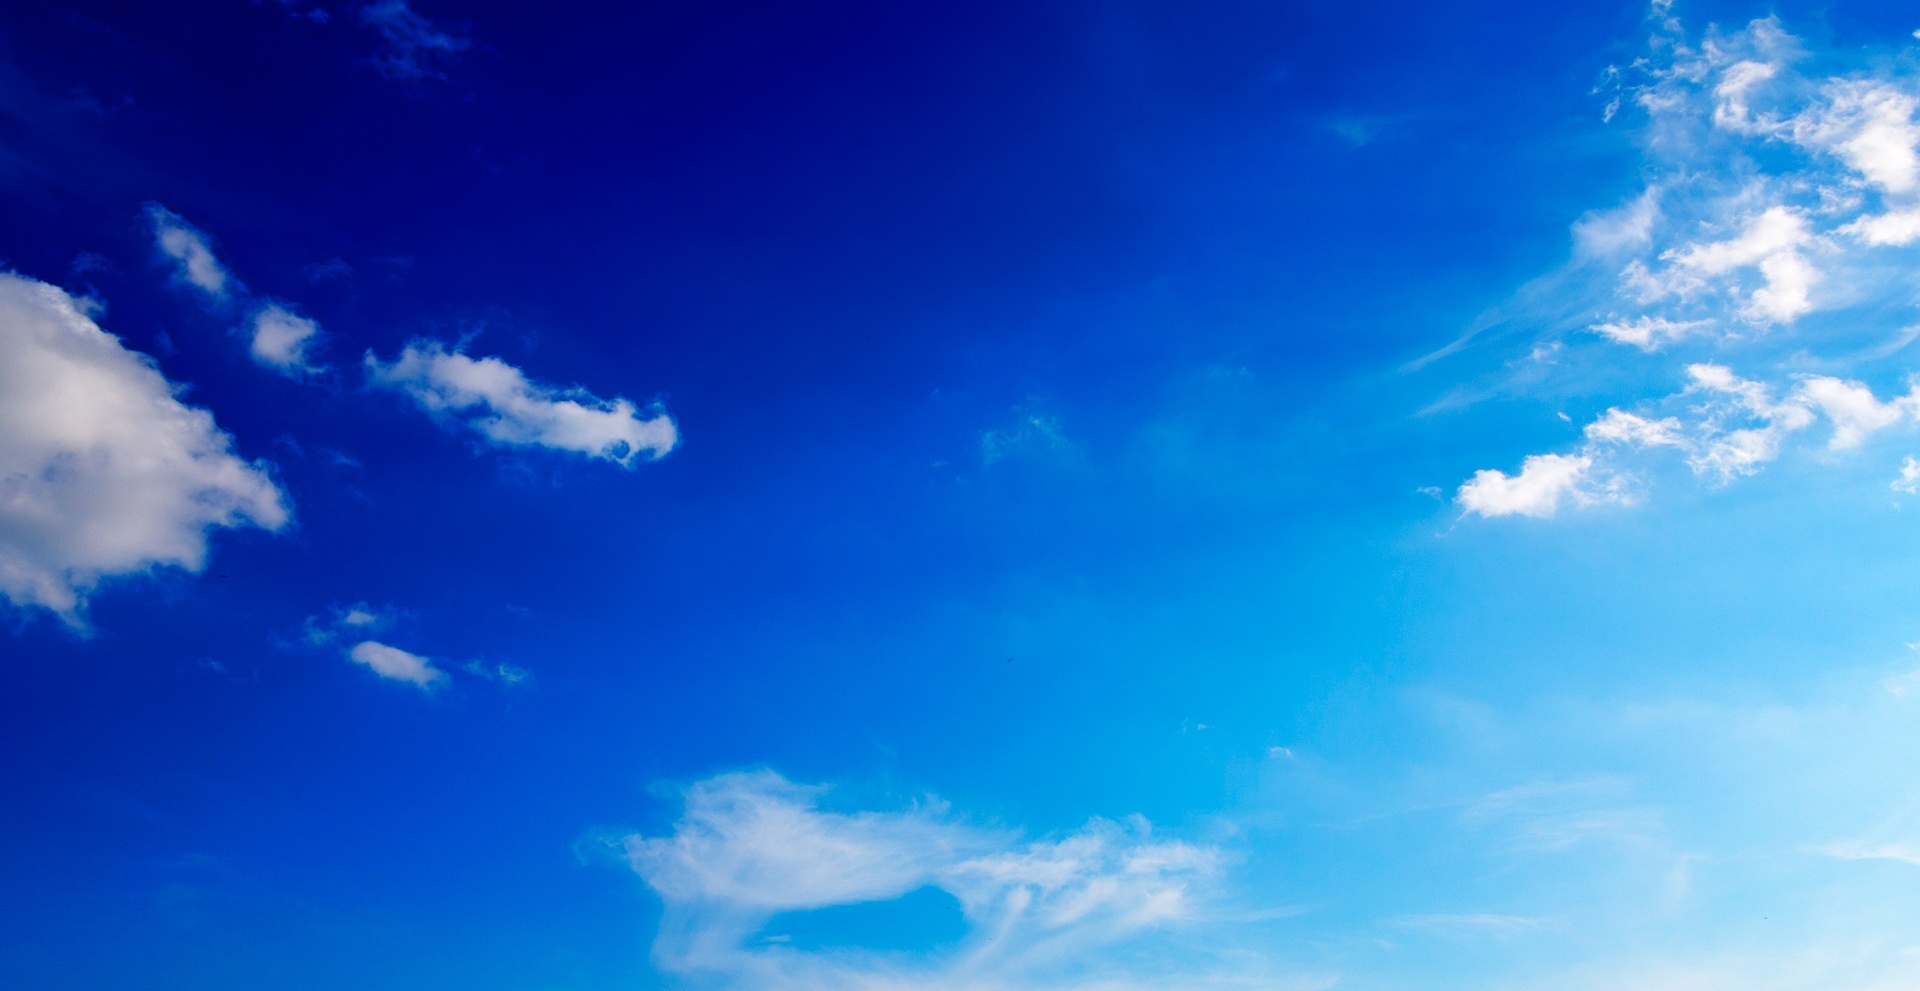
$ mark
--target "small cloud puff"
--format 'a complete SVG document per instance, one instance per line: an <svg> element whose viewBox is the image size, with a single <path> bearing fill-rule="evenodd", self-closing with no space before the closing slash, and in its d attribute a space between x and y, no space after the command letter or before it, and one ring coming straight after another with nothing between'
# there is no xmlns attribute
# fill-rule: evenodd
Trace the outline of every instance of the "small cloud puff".
<svg viewBox="0 0 1920 991"><path fill-rule="evenodd" d="M17 606L46 608L81 630L86 597L104 578L146 573L159 566L198 571L204 566L211 529L248 527L279 530L291 517L287 499L263 463L242 461L210 413L178 402L177 391L146 356L133 352L94 323L84 302L53 286L11 273L0 273L0 594Z"/></svg>
<svg viewBox="0 0 1920 991"><path fill-rule="evenodd" d="M362 602L344 606L333 606L326 617L316 616L309 617L304 621L301 639L309 646L318 647L330 645L345 639L360 639L391 628L397 619L393 612L379 610Z"/></svg>
<svg viewBox="0 0 1920 991"><path fill-rule="evenodd" d="M210 303L224 303L238 285L214 253L208 236L175 213L156 203L147 203L145 210L154 234L157 249L174 264L173 278L177 282L191 287L203 294Z"/></svg>
<svg viewBox="0 0 1920 991"><path fill-rule="evenodd" d="M375 641L368 640L356 644L347 650L347 656L352 662L365 666L384 679L399 681L411 684L427 692L432 692L444 683L447 676L427 658Z"/></svg>
<svg viewBox="0 0 1920 991"><path fill-rule="evenodd" d="M271 302L256 309L249 319L249 353L256 363L290 377L297 378L323 370L309 361L309 350L321 339L321 331L317 322L294 311L286 304Z"/></svg>
<svg viewBox="0 0 1920 991"><path fill-rule="evenodd" d="M628 399L601 400L581 388L561 388L530 381L522 370L496 357L475 359L434 341L415 341L392 363L383 363L370 353L365 358L369 384L402 392L441 423L463 426L498 446L534 446L577 453L630 467L637 461L659 459L675 447L679 439L674 421L657 407L643 411Z"/></svg>
<svg viewBox="0 0 1920 991"><path fill-rule="evenodd" d="M1518 475L1510 476L1496 469L1481 470L1460 487L1455 499L1464 511L1485 517L1520 515L1541 518L1554 516L1563 500L1596 501L1581 489L1593 464L1591 457L1552 454L1527 456Z"/></svg>

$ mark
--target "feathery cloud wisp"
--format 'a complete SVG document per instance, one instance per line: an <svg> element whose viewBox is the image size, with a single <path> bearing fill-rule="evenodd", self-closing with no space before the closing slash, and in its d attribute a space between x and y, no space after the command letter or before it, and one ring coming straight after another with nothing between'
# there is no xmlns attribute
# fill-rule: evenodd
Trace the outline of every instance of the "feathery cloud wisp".
<svg viewBox="0 0 1920 991"><path fill-rule="evenodd" d="M1139 951L1160 931L1196 921L1199 896L1222 862L1218 850L1153 837L1144 820L1125 825L1098 820L1057 840L1021 841L1014 833L971 826L934 801L898 812L835 812L821 808L826 789L796 785L771 772L721 775L686 789L685 812L667 836L627 836L620 842L626 861L666 903L653 956L667 970L711 979L728 988L865 989L1218 987L1226 977L1171 956L1154 965L1131 953L1134 969L1121 969L1095 950L1125 941ZM850 951L806 950L754 938L778 913L888 901L931 885L956 898L969 932L960 945L915 959Z"/></svg>
<svg viewBox="0 0 1920 991"><path fill-rule="evenodd" d="M535 446L577 453L630 467L637 461L661 458L676 446L679 434L672 418L656 408L643 410L627 399L602 400L579 388L560 388L529 380L522 370L496 357L474 358L435 342L417 341L408 345L392 363L382 363L370 353L365 360L369 383L403 393L443 424L463 426L498 446Z"/></svg>

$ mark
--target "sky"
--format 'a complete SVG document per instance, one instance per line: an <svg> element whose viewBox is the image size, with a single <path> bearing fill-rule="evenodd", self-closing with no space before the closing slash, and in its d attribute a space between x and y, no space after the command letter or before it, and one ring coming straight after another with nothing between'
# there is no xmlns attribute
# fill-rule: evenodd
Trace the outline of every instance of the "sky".
<svg viewBox="0 0 1920 991"><path fill-rule="evenodd" d="M1920 20L1900 4L1150 2L492 4L457 0L223 0L186 6L80 1L0 9L0 985L25 988L850 991L1887 991L1920 985L1920 186Z"/></svg>

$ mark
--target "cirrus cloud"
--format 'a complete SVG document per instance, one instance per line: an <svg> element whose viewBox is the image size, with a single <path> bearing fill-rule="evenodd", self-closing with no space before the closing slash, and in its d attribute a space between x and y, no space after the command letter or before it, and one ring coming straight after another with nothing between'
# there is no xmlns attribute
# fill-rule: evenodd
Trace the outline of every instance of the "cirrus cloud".
<svg viewBox="0 0 1920 991"><path fill-rule="evenodd" d="M1208 955L1162 943L1156 937L1212 920L1203 910L1224 858L1216 848L1157 838L1143 819L1122 823L1099 820L1055 839L1025 840L1013 831L968 824L935 799L896 811L834 811L824 807L828 789L796 784L770 771L719 775L686 788L684 814L664 836L627 835L616 842L623 857L665 903L653 954L662 969L724 988L921 991L1021 991L1042 988L1172 989L1247 986ZM758 935L779 914L863 903L886 903L928 886L946 892L957 902L968 932L956 945L915 955L881 955L850 948L807 949ZM1132 951L1122 956L1105 951L1122 943Z"/></svg>

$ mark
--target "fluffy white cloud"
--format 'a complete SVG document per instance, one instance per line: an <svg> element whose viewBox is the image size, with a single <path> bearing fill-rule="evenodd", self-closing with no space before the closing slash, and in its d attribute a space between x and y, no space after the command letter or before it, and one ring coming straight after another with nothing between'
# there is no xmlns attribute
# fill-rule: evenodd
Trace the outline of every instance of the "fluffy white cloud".
<svg viewBox="0 0 1920 991"><path fill-rule="evenodd" d="M677 428L671 418L657 409L642 410L624 397L604 401L579 388L560 388L530 381L520 369L496 357L475 359L435 342L418 341L408 345L393 363L383 363L369 353L366 362L369 383L402 392L443 423L463 425L495 444L505 446L536 446L575 452L627 466L666 455L678 442Z"/></svg>
<svg viewBox="0 0 1920 991"><path fill-rule="evenodd" d="M429 659L376 641L359 642L346 652L350 660L366 667L383 678L412 684L424 691L432 691L440 686L446 678L445 673L434 666Z"/></svg>
<svg viewBox="0 0 1920 991"><path fill-rule="evenodd" d="M212 251L210 240L204 233L165 207L150 203L145 207L159 251L175 264L174 280L197 289L213 302L225 302L237 284Z"/></svg>
<svg viewBox="0 0 1920 991"><path fill-rule="evenodd" d="M0 592L17 605L45 607L80 627L86 595L105 577L143 573L161 565L197 571L204 565L210 528L254 526L276 531L288 521L288 502L262 465L241 460L209 412L184 405L152 362L97 326L80 302L55 287L11 273L0 273Z"/></svg>
<svg viewBox="0 0 1920 991"><path fill-rule="evenodd" d="M1796 393L1832 421L1834 430L1829 446L1835 450L1858 446L1869 434L1894 425L1912 416L1920 407L1920 392L1911 392L1908 396L1883 403L1877 400L1870 389L1863 384L1826 376L1809 376L1802 383Z"/></svg>
<svg viewBox="0 0 1920 991"><path fill-rule="evenodd" d="M1482 469L1458 489L1456 501L1464 511L1486 517L1517 515L1544 518L1554 516L1563 500L1594 501L1582 488L1594 463L1590 457L1553 454L1542 454L1525 457L1519 475L1510 476L1496 469Z"/></svg>
<svg viewBox="0 0 1920 991"><path fill-rule="evenodd" d="M255 310L249 318L249 353L258 364L295 378L320 370L309 361L309 348L319 341L320 326L313 319L300 315L282 303L267 303Z"/></svg>
<svg viewBox="0 0 1920 991"><path fill-rule="evenodd" d="M1154 838L1143 820L1125 826L1100 820L1059 839L1023 842L1013 833L967 825L935 801L897 812L834 812L820 807L825 789L796 785L770 772L718 776L687 788L685 813L665 837L626 836L620 843L626 860L663 900L665 908L653 954L664 969L719 982L719 987L833 991L942 989L1111 988L1199 988L1224 981L1217 971L1142 958L1154 932L1199 920L1195 897L1219 869L1220 854L1214 849ZM969 931L959 946L925 955L884 957L852 950L802 950L755 937L778 913L847 904L885 902L930 885L954 895ZM1120 970L1112 957L1093 950L1127 942L1131 969Z"/></svg>
<svg viewBox="0 0 1920 991"><path fill-rule="evenodd" d="M1686 295L1692 286L1703 285L1702 276L1724 276L1746 268L1757 268L1764 283L1751 291L1742 313L1752 320L1789 323L1813 309L1809 293L1821 276L1799 251L1812 240L1805 217L1793 209L1775 205L1748 219L1739 236L1718 242L1696 243L1669 250L1661 256L1681 270L1663 281L1643 282L1642 297L1655 299L1668 295Z"/></svg>

